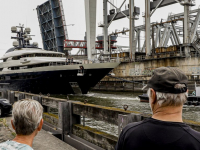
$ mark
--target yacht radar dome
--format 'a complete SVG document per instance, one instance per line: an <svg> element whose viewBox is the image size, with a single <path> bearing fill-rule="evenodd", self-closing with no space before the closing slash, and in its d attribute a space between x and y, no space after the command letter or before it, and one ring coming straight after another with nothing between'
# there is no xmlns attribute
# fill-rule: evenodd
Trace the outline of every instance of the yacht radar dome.
<svg viewBox="0 0 200 150"><path fill-rule="evenodd" d="M32 40L32 38L30 37L28 37L28 40Z"/></svg>
<svg viewBox="0 0 200 150"><path fill-rule="evenodd" d="M29 35L25 34L22 36L26 38L26 37Z"/></svg>
<svg viewBox="0 0 200 150"><path fill-rule="evenodd" d="M17 41L13 41L13 45L14 47L18 47L19 46L19 42Z"/></svg>
<svg viewBox="0 0 200 150"><path fill-rule="evenodd" d="M30 34L31 30L28 26L26 29L25 27L25 32L28 34Z"/></svg>
<svg viewBox="0 0 200 150"><path fill-rule="evenodd" d="M17 27L16 26L12 26L11 29L11 30L12 33L16 33L17 31Z"/></svg>
<svg viewBox="0 0 200 150"><path fill-rule="evenodd" d="M33 42L33 45L38 47L38 42Z"/></svg>
<svg viewBox="0 0 200 150"><path fill-rule="evenodd" d="M23 40L27 41L32 40L32 38L30 37L28 37Z"/></svg>

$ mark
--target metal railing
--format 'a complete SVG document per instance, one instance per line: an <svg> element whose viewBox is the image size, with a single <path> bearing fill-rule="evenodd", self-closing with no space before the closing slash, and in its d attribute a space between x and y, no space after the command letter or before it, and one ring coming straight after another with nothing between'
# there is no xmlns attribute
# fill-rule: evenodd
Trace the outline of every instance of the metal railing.
<svg viewBox="0 0 200 150"><path fill-rule="evenodd" d="M82 64L78 62L67 61L65 62L51 62L50 61L49 66L58 66L69 65L73 65Z"/></svg>

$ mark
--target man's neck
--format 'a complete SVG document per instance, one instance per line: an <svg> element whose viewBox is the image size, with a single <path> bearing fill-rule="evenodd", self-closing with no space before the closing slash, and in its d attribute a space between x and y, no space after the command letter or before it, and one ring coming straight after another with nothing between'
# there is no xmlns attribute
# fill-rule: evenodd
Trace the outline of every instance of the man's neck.
<svg viewBox="0 0 200 150"><path fill-rule="evenodd" d="M30 134L32 135L17 135L13 140L13 141L23 144L30 145L28 146L32 147L33 140L35 136L35 133Z"/></svg>
<svg viewBox="0 0 200 150"><path fill-rule="evenodd" d="M153 113L152 118L163 121L176 122L183 122L182 117L182 106L178 107L159 107L153 111Z"/></svg>

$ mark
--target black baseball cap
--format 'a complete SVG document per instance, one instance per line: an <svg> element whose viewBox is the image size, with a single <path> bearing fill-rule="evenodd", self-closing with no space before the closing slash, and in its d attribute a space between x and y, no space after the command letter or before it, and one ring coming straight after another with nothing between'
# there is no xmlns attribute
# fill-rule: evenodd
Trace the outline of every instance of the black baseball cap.
<svg viewBox="0 0 200 150"><path fill-rule="evenodd" d="M147 86L144 88L151 88L155 90L156 91L164 93L171 93L175 94L184 93L187 91L187 85L188 79L187 77L181 70L174 67L161 67L154 70L151 78L148 82ZM181 88L177 88L176 84L183 84L183 87Z"/></svg>

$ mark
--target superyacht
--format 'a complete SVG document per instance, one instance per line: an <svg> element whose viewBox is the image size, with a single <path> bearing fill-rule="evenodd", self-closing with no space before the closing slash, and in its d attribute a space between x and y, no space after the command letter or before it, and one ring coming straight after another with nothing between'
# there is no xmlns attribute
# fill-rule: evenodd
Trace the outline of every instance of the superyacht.
<svg viewBox="0 0 200 150"><path fill-rule="evenodd" d="M12 43L14 47L9 49L4 55L1 59L2 61L0 64L0 84L4 89L9 90L24 91L33 93L38 94L38 93L47 94L47 93L54 94L74 94L78 92L83 94L87 94L91 87L93 87L106 75L113 69L119 65L119 62L114 62L94 63L90 61L86 60L75 60L72 58L67 58L64 53L57 52L53 51L49 51L38 48L38 43L34 42L30 44L31 37L30 33L31 29L20 26L15 26L11 28L12 33L17 34L17 37L11 37L17 40Z"/></svg>

